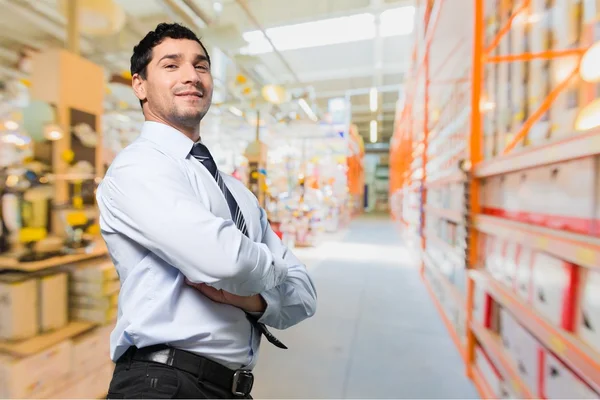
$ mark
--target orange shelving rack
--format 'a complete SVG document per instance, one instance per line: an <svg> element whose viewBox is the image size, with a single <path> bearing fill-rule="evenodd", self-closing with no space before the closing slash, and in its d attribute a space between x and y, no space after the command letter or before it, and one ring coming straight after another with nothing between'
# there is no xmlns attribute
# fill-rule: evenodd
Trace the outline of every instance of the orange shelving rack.
<svg viewBox="0 0 600 400"><path fill-rule="evenodd" d="M402 229L419 242L421 277L465 362L465 372L484 398L600 398L600 177L600 67L596 78L590 78L588 61L600 61L600 15L599 2L576 0L452 0L418 0L415 40L403 101L399 102L390 150L390 210ZM453 32L456 19L470 24L467 38ZM461 9L462 20L455 15Z"/></svg>

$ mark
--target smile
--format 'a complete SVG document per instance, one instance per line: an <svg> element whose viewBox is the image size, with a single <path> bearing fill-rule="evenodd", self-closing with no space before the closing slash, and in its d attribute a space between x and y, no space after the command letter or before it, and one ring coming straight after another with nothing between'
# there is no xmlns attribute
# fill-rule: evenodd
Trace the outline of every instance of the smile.
<svg viewBox="0 0 600 400"><path fill-rule="evenodd" d="M188 92L184 92L179 94L177 94L177 96L182 97L192 97L203 98L203 93L201 92L192 91Z"/></svg>

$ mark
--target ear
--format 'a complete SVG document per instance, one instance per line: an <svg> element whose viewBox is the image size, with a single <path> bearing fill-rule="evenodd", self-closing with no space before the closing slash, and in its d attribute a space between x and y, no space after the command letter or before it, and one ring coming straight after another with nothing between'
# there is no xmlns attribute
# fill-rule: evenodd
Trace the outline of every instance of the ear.
<svg viewBox="0 0 600 400"><path fill-rule="evenodd" d="M135 73L132 77L132 87L134 92L136 96L140 101L144 101L145 100L147 96L146 91L146 80L142 78L139 74Z"/></svg>

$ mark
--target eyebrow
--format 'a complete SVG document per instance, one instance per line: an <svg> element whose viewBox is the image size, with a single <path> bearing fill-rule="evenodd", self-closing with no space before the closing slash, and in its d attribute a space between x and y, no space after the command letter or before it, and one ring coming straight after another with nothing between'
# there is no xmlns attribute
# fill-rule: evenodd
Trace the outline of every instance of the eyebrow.
<svg viewBox="0 0 600 400"><path fill-rule="evenodd" d="M183 58L183 54L179 53L175 54L168 54L159 59L157 63L159 63L164 60L167 59L175 60L179 60ZM208 62L208 58L206 55L202 54L197 54L194 59L195 63L199 62L204 61Z"/></svg>

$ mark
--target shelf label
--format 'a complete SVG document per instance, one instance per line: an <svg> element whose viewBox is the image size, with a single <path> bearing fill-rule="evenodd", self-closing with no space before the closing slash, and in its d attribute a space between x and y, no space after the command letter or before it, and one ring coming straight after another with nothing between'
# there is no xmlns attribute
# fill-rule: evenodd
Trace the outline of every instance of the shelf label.
<svg viewBox="0 0 600 400"><path fill-rule="evenodd" d="M577 263L582 264L589 265L593 265L595 261L595 251L588 248L582 247L578 247L575 252L575 256Z"/></svg>
<svg viewBox="0 0 600 400"><path fill-rule="evenodd" d="M537 237L535 241L535 243L536 247L541 248L539 249L546 250L548 247L548 242L549 242L548 238L544 237Z"/></svg>
<svg viewBox="0 0 600 400"><path fill-rule="evenodd" d="M566 352L567 347L564 341L558 336L555 335L550 338L549 348L557 355L560 356L564 356Z"/></svg>

